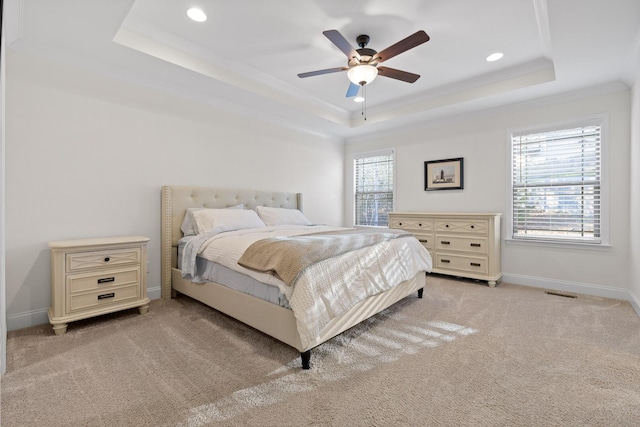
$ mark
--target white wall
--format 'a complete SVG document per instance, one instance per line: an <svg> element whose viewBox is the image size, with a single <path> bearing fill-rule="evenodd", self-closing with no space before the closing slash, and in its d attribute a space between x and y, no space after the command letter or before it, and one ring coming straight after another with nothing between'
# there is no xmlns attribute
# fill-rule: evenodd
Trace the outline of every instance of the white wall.
<svg viewBox="0 0 640 427"><path fill-rule="evenodd" d="M505 281L554 289L627 299L629 288L629 223L630 201L629 171L630 133L629 91L623 88L606 94L556 99L516 106L409 129L392 135L347 140L345 181L348 189L352 188L352 153L386 147L396 147L397 185L396 211L425 211L500 212L504 214L507 210L508 166L508 134L510 129L527 128L603 114L608 116L608 133L604 142L611 161L609 211L610 215L611 247L605 250L582 250L552 247L527 246L502 243L502 268ZM464 190L423 192L424 178L424 161L453 158L464 157ZM345 195L345 219L347 224L352 224L351 189ZM503 219L503 239L506 234Z"/></svg>
<svg viewBox="0 0 640 427"><path fill-rule="evenodd" d="M5 192L5 169L4 165L5 153L5 116L4 112L5 108L5 63L6 37L3 22L0 22L1 31L0 62L0 374L6 373L6 352L7 334L6 307L4 303L6 299L5 253L5 202L4 198Z"/></svg>
<svg viewBox="0 0 640 427"><path fill-rule="evenodd" d="M640 75L633 85L631 105L631 153L630 157L631 183L631 212L630 217L636 219L630 223L630 290L632 297L631 301L637 313L640 315L640 222L637 221L640 216Z"/></svg>
<svg viewBox="0 0 640 427"><path fill-rule="evenodd" d="M6 84L6 247L8 328L14 329L48 321L45 313L50 304L50 263L47 242L51 240L133 234L147 235L151 238L149 249L150 271L147 281L151 297L159 297L160 277L160 187L165 184L216 186L304 193L304 211L312 221L339 225L343 224L343 141L323 138L226 112L220 109L175 98L158 91L138 87L15 52L8 52Z"/></svg>

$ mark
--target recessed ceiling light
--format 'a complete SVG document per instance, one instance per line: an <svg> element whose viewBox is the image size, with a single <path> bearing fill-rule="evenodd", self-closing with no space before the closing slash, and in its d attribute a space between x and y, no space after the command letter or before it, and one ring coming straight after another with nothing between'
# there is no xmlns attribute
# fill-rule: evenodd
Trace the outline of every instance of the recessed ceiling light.
<svg viewBox="0 0 640 427"><path fill-rule="evenodd" d="M486 61L491 62L496 61L502 58L503 57L503 53L497 52L486 57Z"/></svg>
<svg viewBox="0 0 640 427"><path fill-rule="evenodd" d="M206 15L201 9L197 8L190 8L187 12L188 17L193 20L197 22L202 22L206 21L207 17Z"/></svg>
<svg viewBox="0 0 640 427"><path fill-rule="evenodd" d="M359 97L354 98L354 102L359 103L360 103L364 102L365 98L361 96L357 96Z"/></svg>

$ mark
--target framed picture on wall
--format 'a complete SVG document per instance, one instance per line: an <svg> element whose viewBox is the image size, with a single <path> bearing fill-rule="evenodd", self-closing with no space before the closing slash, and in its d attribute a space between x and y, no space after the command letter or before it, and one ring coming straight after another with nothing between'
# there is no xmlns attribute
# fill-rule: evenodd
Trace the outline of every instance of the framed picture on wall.
<svg viewBox="0 0 640 427"><path fill-rule="evenodd" d="M450 159L430 161L424 161L425 182L424 187L425 191L440 190L463 189L463 180L464 176L463 171L463 158Z"/></svg>

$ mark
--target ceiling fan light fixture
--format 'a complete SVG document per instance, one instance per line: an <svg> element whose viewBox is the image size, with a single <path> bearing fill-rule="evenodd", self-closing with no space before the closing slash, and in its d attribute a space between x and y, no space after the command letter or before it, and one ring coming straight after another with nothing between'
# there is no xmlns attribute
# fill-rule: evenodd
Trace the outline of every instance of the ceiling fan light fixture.
<svg viewBox="0 0 640 427"><path fill-rule="evenodd" d="M365 98L362 96L358 96L354 98L354 102L359 103L361 103L365 101Z"/></svg>
<svg viewBox="0 0 640 427"><path fill-rule="evenodd" d="M186 11L189 18L197 22L203 22L207 20L207 15L201 9L197 8L191 8Z"/></svg>
<svg viewBox="0 0 640 427"><path fill-rule="evenodd" d="M493 62L499 60L504 56L503 53L499 52L496 52L486 57L486 61L489 62Z"/></svg>
<svg viewBox="0 0 640 427"><path fill-rule="evenodd" d="M378 70L375 66L367 64L362 64L351 67L348 71L347 74L350 81L355 84L362 86L371 83L375 79L378 74Z"/></svg>

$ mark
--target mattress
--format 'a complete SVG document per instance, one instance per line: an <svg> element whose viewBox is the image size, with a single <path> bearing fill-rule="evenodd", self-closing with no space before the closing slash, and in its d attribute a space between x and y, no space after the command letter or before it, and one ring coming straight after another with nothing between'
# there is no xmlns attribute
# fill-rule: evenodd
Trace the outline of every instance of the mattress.
<svg viewBox="0 0 640 427"><path fill-rule="evenodd" d="M238 272L220 264L205 259L201 257L197 257L196 262L197 280L194 282L214 282L274 304L278 305L285 308L290 308L288 300L278 287L263 283L251 277ZM182 253L186 244L195 236L186 236L181 239L178 246L178 268L182 269Z"/></svg>

